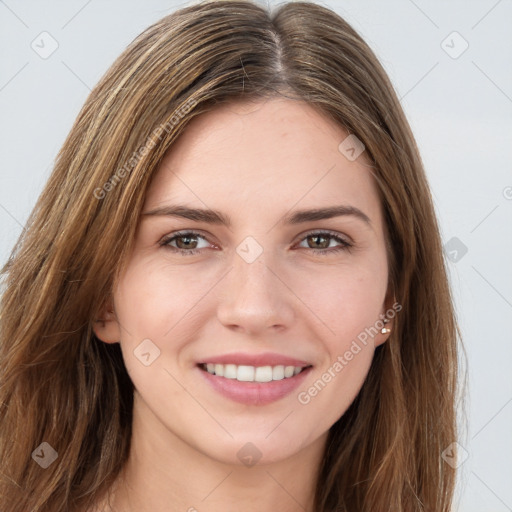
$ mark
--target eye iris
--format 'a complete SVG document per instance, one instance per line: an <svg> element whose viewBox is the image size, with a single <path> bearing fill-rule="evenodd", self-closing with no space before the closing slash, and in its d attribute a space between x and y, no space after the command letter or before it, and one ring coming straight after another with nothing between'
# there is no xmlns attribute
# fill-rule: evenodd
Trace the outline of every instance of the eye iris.
<svg viewBox="0 0 512 512"><path fill-rule="evenodd" d="M190 235L181 235L176 238L176 244L179 249L186 249L195 248L195 246L191 248L190 241L192 239L197 239L197 237ZM181 244L180 240L186 240L188 241L184 244L185 245ZM195 242L197 245L197 240ZM194 242L192 242L193 246ZM182 245L181 247L179 246Z"/></svg>
<svg viewBox="0 0 512 512"><path fill-rule="evenodd" d="M323 240L327 242L323 244L319 244L322 246L319 248L328 248L329 244L329 236L325 236L321 234L315 234L311 235L307 238L314 239L316 244L317 242L318 244L317 240L320 239L325 239ZM317 248L319 247L315 247L313 248Z"/></svg>

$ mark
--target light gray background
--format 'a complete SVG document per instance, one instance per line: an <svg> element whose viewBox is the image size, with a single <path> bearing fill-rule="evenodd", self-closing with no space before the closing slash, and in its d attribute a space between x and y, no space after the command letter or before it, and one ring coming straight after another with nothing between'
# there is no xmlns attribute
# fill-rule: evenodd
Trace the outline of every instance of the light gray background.
<svg viewBox="0 0 512 512"><path fill-rule="evenodd" d="M512 512L512 313L512 171L511 167L512 97L512 2L508 0L453 1L401 0L332 0L323 2L353 24L379 56L394 83L419 144L433 192L444 243L449 243L446 253L459 318L468 354L469 372L468 427L466 436L461 443L469 456L460 467L457 504L453 509L468 512ZM186 3L173 1L69 0L64 1L0 0L0 134L1 148L0 195L0 263L5 261L50 173L55 156L90 90L126 45L148 25ZM48 49L51 41L40 42L44 30L58 42L58 49L45 60L31 48L32 41ZM459 56L466 43L470 46Z"/></svg>

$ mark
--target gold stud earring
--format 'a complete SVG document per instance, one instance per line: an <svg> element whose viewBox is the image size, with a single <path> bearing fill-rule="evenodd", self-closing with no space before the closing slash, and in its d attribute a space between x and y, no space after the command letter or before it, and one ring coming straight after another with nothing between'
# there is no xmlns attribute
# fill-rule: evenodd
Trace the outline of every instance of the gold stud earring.
<svg viewBox="0 0 512 512"><path fill-rule="evenodd" d="M380 332L383 334L387 334L391 332L391 329L384 326L381 330ZM390 319L384 318L383 319L384 324L388 323Z"/></svg>

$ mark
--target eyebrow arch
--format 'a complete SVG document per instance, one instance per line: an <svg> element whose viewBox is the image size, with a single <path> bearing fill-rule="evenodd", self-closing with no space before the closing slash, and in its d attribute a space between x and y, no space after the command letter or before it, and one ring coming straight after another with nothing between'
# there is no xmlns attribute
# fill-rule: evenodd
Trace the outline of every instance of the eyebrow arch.
<svg viewBox="0 0 512 512"><path fill-rule="evenodd" d="M282 224L288 224L292 225L342 216L353 216L361 220L371 227L371 221L369 217L358 208L348 205L338 205L329 207L304 210L298 210L288 214L279 222ZM230 218L217 210L192 208L182 205L167 205L142 213L143 216L172 216L212 224L224 225L229 228L232 224Z"/></svg>

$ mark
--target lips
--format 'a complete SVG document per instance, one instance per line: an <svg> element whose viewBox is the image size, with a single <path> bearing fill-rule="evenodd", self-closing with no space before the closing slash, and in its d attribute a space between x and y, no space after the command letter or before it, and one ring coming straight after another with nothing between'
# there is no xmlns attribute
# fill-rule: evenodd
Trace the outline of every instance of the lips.
<svg viewBox="0 0 512 512"><path fill-rule="evenodd" d="M227 354L208 358L197 365L201 374L214 390L233 401L250 405L264 405L282 399L300 384L312 368L311 364L305 361L278 354L270 353L252 355L239 353L237 354Z"/></svg>

